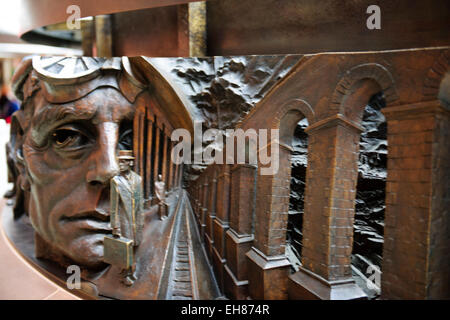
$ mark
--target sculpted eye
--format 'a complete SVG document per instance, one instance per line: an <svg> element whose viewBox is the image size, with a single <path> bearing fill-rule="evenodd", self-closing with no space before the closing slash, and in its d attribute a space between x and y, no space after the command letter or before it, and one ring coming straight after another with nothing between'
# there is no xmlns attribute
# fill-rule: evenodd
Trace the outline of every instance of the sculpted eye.
<svg viewBox="0 0 450 320"><path fill-rule="evenodd" d="M52 133L52 139L54 146L60 149L62 148L69 149L77 149L86 145L90 142L87 136L79 130L75 128L70 127L68 128L61 128Z"/></svg>
<svg viewBox="0 0 450 320"><path fill-rule="evenodd" d="M119 149L122 150L132 150L133 142L133 133L132 129L127 129L122 132L119 137Z"/></svg>

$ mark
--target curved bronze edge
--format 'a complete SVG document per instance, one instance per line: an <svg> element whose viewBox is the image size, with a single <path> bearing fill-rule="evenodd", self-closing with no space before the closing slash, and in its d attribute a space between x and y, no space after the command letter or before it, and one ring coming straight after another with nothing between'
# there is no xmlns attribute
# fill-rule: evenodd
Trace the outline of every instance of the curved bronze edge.
<svg viewBox="0 0 450 320"><path fill-rule="evenodd" d="M34 230L31 225L27 224L25 216L17 220L13 220L12 206L5 204L1 209L1 223L0 227L4 230L5 236L11 245L19 255L25 259L29 266L62 289L82 299L91 300L118 299L109 293L107 288L103 293L104 287L95 280L93 282L82 280L82 288L78 289L68 290L66 286L66 282L68 275L63 268L54 262L43 259L39 259L35 257L35 239ZM183 201L185 196L182 189L178 189L173 191L172 195L174 196L178 193L174 209L169 215L169 224L168 228L171 235L173 232L175 217L179 211L184 210ZM161 269L161 275L158 282L163 281L163 266ZM172 241L169 238L167 245ZM125 293L122 298L127 298ZM119 299L123 296L119 294ZM135 297L139 299L144 297Z"/></svg>
<svg viewBox="0 0 450 320"><path fill-rule="evenodd" d="M1 223L0 228L2 228L6 239L12 247L28 264L33 269L65 291L85 300L92 300L103 299L103 298L93 294L94 289L90 283L86 281L82 281L82 288L78 289L68 290L66 286L66 281L67 275L62 268L52 262L37 259L34 255L34 231L31 226L27 225L22 218L16 221L13 220L13 214L12 207L5 202L3 206L0 206Z"/></svg>

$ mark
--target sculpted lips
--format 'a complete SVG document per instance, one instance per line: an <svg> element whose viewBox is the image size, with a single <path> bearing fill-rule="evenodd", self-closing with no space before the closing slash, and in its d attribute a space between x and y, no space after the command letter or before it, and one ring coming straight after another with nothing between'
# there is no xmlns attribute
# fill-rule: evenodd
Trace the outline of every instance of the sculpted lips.
<svg viewBox="0 0 450 320"><path fill-rule="evenodd" d="M111 233L112 229L110 225L110 221L109 214L101 210L91 211L78 213L74 215L68 216L61 216L60 221L64 224L69 223L76 226L81 229L91 230L98 233Z"/></svg>

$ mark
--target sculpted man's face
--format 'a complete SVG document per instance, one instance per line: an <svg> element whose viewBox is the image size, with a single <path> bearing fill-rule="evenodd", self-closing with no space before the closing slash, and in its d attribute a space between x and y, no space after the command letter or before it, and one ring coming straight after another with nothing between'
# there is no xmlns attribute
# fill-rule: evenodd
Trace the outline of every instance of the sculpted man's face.
<svg viewBox="0 0 450 320"><path fill-rule="evenodd" d="M132 160L124 159L120 159L119 164L120 172L125 173L131 170L132 165L133 167L133 162Z"/></svg>
<svg viewBox="0 0 450 320"><path fill-rule="evenodd" d="M131 149L132 133L132 119L135 108L114 88L98 88L82 99L64 104L48 104L39 91L33 99L35 107L23 146L23 153L31 194L29 214L34 228L44 240L57 247L59 251L76 263L89 267L97 267L102 265L103 249L103 237L111 232L109 217L109 186L110 178L120 173L117 155L119 147L125 149Z"/></svg>

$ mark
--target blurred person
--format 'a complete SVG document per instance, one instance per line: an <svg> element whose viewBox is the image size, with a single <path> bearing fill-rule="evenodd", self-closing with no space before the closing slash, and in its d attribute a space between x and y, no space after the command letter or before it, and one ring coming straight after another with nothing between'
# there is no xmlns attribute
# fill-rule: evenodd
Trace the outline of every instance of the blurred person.
<svg viewBox="0 0 450 320"><path fill-rule="evenodd" d="M16 111L19 109L19 105L18 101L14 99L11 93L10 87L6 84L3 84L1 89L0 102L0 118L5 120L5 122L9 124L11 121L11 115Z"/></svg>

